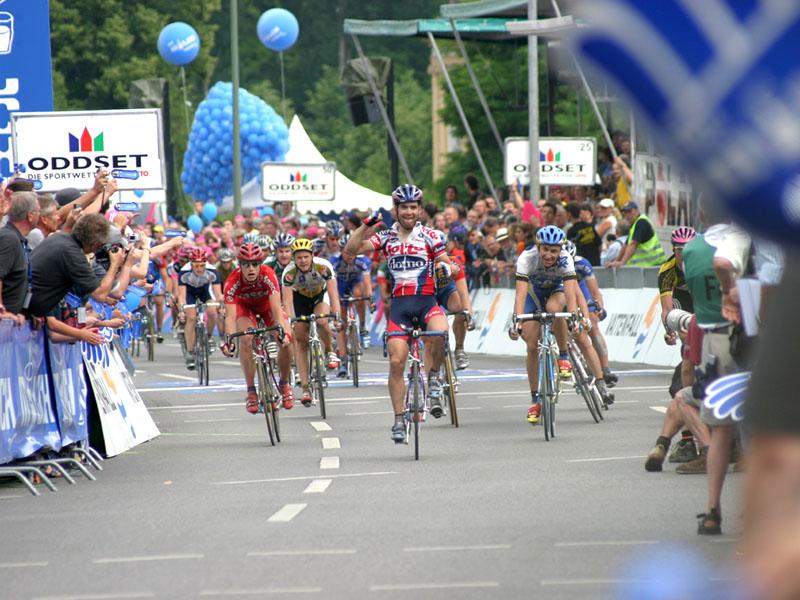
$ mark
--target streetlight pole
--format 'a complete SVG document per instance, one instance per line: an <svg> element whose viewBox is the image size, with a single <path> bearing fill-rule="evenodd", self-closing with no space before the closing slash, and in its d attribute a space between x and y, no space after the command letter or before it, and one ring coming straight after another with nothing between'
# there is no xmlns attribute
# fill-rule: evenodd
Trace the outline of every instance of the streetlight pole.
<svg viewBox="0 0 800 600"><path fill-rule="evenodd" d="M241 213L242 208L241 189L241 154L239 108L239 56L238 33L238 0L230 0L231 40L231 57L233 108L232 110L233 130L233 204L235 213Z"/></svg>
<svg viewBox="0 0 800 600"><path fill-rule="evenodd" d="M528 92L529 114L529 154L530 200L536 205L540 199L539 162L539 112L538 101L539 97L538 82L538 58L537 35L528 35ZM536 0L528 0L528 18L531 22L538 18Z"/></svg>

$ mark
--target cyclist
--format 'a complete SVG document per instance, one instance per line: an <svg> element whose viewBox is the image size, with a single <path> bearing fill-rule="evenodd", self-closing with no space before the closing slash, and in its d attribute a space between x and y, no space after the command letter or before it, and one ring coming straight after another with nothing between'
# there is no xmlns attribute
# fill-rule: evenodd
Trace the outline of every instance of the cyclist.
<svg viewBox="0 0 800 600"><path fill-rule="evenodd" d="M350 238L350 234L346 234L339 239L341 255L332 257L330 261L334 268L340 301L348 296L365 297L372 298L373 289L370 275L371 261L367 256L355 256L349 253L345 247ZM348 372L347 368L346 335L345 329L343 326L338 335L338 347L341 363L337 377L346 378ZM364 348L368 347L369 333L366 327L366 307L363 301L356 304L361 326L359 334ZM346 307L342 306L341 318L344 323L347 318ZM374 311L374 303L370 300L370 309Z"/></svg>
<svg viewBox="0 0 800 600"><path fill-rule="evenodd" d="M331 263L326 259L313 256L313 242L304 238L298 238L292 244L293 262L283 271L282 282L283 305L291 317L333 313L339 315L341 311L335 275ZM309 407L313 401L308 381L308 340L309 324L300 322L294 323L296 337L296 360L302 387L302 404ZM340 364L339 358L333 350L331 329L327 319L319 322L320 337L327 353L327 369L336 369ZM330 305L324 301L326 291L330 300Z"/></svg>
<svg viewBox="0 0 800 600"><path fill-rule="evenodd" d="M225 282L237 267L233 251L227 248L224 248L218 251L218 264L216 265L216 269L220 278L222 287L224 287Z"/></svg>
<svg viewBox="0 0 800 600"><path fill-rule="evenodd" d="M608 357L607 344L598 324L608 315L604 307L604 300L589 260L584 257L577 255L577 249L574 243L569 240L565 243L565 247L572 257L574 262L578 283L586 304L580 308L588 314L592 324L589 334L593 348L602 369L602 378L605 382L607 387L614 387L618 381L618 377L610 370ZM593 357L587 356L590 366L593 364Z"/></svg>
<svg viewBox="0 0 800 600"><path fill-rule="evenodd" d="M264 264L268 266L274 270L279 283L281 283L283 273L292 261L292 245L296 238L289 233L280 233L273 239L273 244L274 254L265 259Z"/></svg>
<svg viewBox="0 0 800 600"><path fill-rule="evenodd" d="M293 407L293 392L289 382L291 365L290 345L292 340L290 328L285 313L281 307L279 285L274 271L268 266L263 264L264 258L263 252L257 244L243 243L238 252L239 267L226 279L224 294L226 309L226 332L241 332L257 324L256 316L260 316L267 327L281 325L285 333L278 357L278 363L280 375L279 387L282 397L283 408L288 410ZM247 387L246 404L247 411L254 414L258 412L258 400L255 384L255 364L252 354L252 336L243 336L239 356ZM227 340L221 349L227 357L233 356L234 349Z"/></svg>
<svg viewBox="0 0 800 600"><path fill-rule="evenodd" d="M317 257L326 258L327 239L318 237L312 240L312 246L313 256Z"/></svg>
<svg viewBox="0 0 800 600"><path fill-rule="evenodd" d="M149 260L148 270L145 278L147 283L153 285L152 293L153 301L155 308L155 319L156 339L159 344L163 342L162 330L164 318L164 301L167 290L166 283L168 280L166 256L158 256Z"/></svg>
<svg viewBox="0 0 800 600"><path fill-rule="evenodd" d="M341 252L340 239L344 233L344 226L340 221L334 220L326 222L324 229L325 235L325 245L322 251L321 256L325 257L331 260L340 256Z"/></svg>
<svg viewBox="0 0 800 600"><path fill-rule="evenodd" d="M577 313L579 290L572 258L564 247L565 235L561 228L551 225L541 228L536 235L536 244L522 253L517 261L516 274L516 290L514 314L538 312L561 312L566 308L568 312ZM539 322L529 321L521 324L516 324L512 332L512 339L521 334L527 345L527 369L532 398L532 402L527 414L527 420L534 425L539 421L541 406L538 391L538 356ZM566 323L560 319L553 325L559 349L558 367L561 378L570 378L572 370L567 351L568 333ZM604 382L600 380L597 385L601 394L607 393Z"/></svg>
<svg viewBox="0 0 800 600"><path fill-rule="evenodd" d="M455 317L453 324L453 330L455 341L454 356L457 370L466 369L469 365L469 359L463 348L466 331L474 329L474 323L472 319L472 305L466 279L466 257L463 249L467 236L466 228L459 226L452 226L447 237L447 252L451 260L459 266L459 271L453 275L453 280L460 299L462 310L467 310L469 314L468 319L462 315Z"/></svg>
<svg viewBox="0 0 800 600"><path fill-rule="evenodd" d="M186 264L180 271L178 275L178 302L184 317L184 332L187 350L187 368L192 371L195 366L195 328L196 311L195 306L196 302L211 302L222 297L219 277L215 269L206 262L207 255L204 249L198 248L193 248L189 255L190 264ZM208 318L209 346L213 343L212 334L216 324L218 312L217 307L208 307L207 312Z"/></svg>
<svg viewBox="0 0 800 600"><path fill-rule="evenodd" d="M398 186L392 193L397 219L392 227L378 232L372 232L382 219L377 211L366 218L353 233L346 247L349 252L356 255L379 250L387 260L392 299L387 332L400 332L405 327L422 327L429 331L448 331L447 319L435 298L434 272L438 271L447 276L454 270L442 242L435 231L421 224L420 219L423 191L413 184ZM405 389L404 371L408 350L407 339L395 336L387 341L390 362L389 391L394 411L394 422L390 436L396 443L405 443L404 403ZM441 384L439 380L439 371L443 358L443 338L432 338L425 343L433 350L428 366L428 389L432 415L437 419L444 414L441 402Z"/></svg>
<svg viewBox="0 0 800 600"><path fill-rule="evenodd" d="M270 235L262 234L257 236L256 244L260 247L265 256L265 261L271 254L273 241Z"/></svg>

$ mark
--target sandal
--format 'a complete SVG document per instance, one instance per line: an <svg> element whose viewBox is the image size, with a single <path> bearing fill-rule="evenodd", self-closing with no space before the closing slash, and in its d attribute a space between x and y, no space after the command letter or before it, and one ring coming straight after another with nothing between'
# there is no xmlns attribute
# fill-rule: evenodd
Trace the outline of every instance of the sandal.
<svg viewBox="0 0 800 600"><path fill-rule="evenodd" d="M721 514L717 508L713 508L708 513L698 514L697 517L699 519L698 528L698 535L721 535Z"/></svg>

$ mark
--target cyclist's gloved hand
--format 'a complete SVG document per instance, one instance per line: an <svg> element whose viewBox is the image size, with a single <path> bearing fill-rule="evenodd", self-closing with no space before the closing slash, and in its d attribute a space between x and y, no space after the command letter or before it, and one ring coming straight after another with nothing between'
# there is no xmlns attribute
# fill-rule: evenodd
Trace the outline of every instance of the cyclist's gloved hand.
<svg viewBox="0 0 800 600"><path fill-rule="evenodd" d="M437 283L440 287L446 286L451 275L452 271L450 265L444 262L441 262L436 264L435 271Z"/></svg>
<svg viewBox="0 0 800 600"><path fill-rule="evenodd" d="M382 217L380 211L376 210L369 215L363 219L363 223L368 227L372 227L382 222Z"/></svg>
<svg viewBox="0 0 800 600"><path fill-rule="evenodd" d="M230 337L226 335L224 344L220 348L223 354L227 357L233 357L235 350L235 346Z"/></svg>
<svg viewBox="0 0 800 600"><path fill-rule="evenodd" d="M598 307L596 311L597 316L599 321L603 321L607 316L607 311L602 307Z"/></svg>

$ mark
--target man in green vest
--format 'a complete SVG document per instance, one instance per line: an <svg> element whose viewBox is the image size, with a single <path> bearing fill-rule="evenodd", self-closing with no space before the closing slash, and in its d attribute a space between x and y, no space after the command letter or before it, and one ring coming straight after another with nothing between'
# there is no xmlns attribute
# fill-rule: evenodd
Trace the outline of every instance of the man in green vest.
<svg viewBox="0 0 800 600"><path fill-rule="evenodd" d="M631 225L626 244L622 256L617 260L607 263L606 267L618 267L626 265L642 267L651 266L661 266L667 259L652 223L646 216L641 214L636 203L632 201L623 206L622 211L624 217Z"/></svg>

